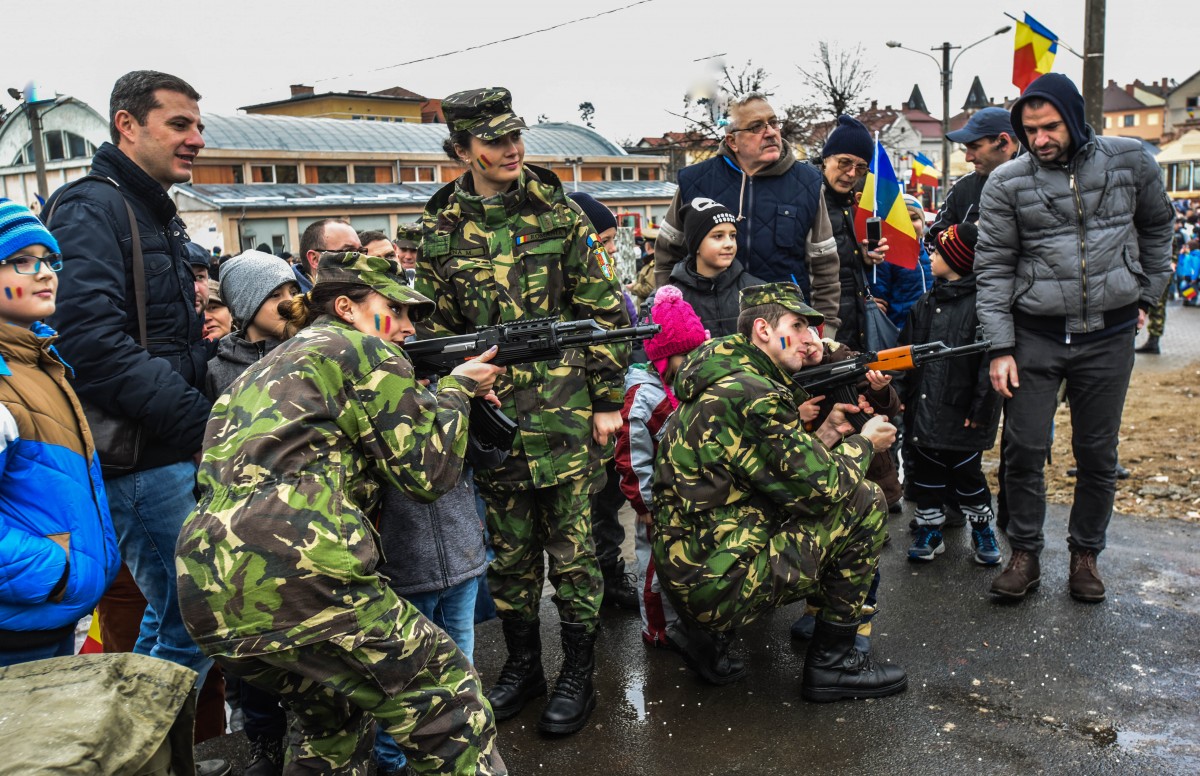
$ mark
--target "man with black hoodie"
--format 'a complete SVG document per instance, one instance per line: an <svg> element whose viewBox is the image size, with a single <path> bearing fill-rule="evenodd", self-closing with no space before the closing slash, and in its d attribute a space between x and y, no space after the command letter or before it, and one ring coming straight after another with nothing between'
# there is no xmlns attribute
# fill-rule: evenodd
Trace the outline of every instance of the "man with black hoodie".
<svg viewBox="0 0 1200 776"><path fill-rule="evenodd" d="M1103 549L1115 491L1118 430L1134 357L1134 335L1169 281L1172 209L1157 165L1136 140L1097 136L1084 120L1084 101L1074 84L1062 74L1050 73L1033 82L1011 109L1013 129L1029 153L1000 166L990 175L982 191L977 259L979 318L991 343L991 385L1006 398L1005 486L1009 511L1008 536L1013 556L990 590L999 597L1019 600L1039 585L1045 511L1044 471L1059 387L1064 381L1072 415L1072 440L1078 473L1067 537L1071 554L1069 592L1077 601L1104 601L1105 591L1095 561Z"/></svg>
<svg viewBox="0 0 1200 776"><path fill-rule="evenodd" d="M58 349L75 370L74 389L87 406L95 429L96 410L138 426L143 444L133 468L116 471L106 465L105 486L122 556L148 603L134 650L197 670L199 687L213 662L202 654L183 626L176 596L174 547L183 521L193 508L196 466L211 404L204 394L207 349L196 307L195 281L185 246L190 241L167 190L190 179L194 160L205 144L198 102L200 95L181 78L154 71L133 71L117 80L110 99L110 142L103 143L93 158L91 176L58 189L46 204L50 228L59 243L65 262L59 277L59 305L50 323L59 333ZM144 314L138 313L131 213L136 222L144 275ZM229 773L226 763L211 761L203 766L204 773ZM101 464L111 464L101 448ZM144 336L138 318L146 320Z"/></svg>

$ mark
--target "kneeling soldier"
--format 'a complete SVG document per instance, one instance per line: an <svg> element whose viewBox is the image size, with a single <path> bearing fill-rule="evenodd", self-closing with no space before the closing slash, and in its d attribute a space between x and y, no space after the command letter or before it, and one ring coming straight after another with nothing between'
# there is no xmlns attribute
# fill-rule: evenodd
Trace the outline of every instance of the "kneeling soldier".
<svg viewBox="0 0 1200 776"><path fill-rule="evenodd" d="M727 653L732 629L753 621L763 611L806 599L820 607L821 614L805 660L802 694L809 701L886 696L906 689L906 673L896 665L878 665L854 648L856 629L884 540L887 507L879 487L864 478L873 455L890 447L896 430L884 417L871 417L861 432L842 438L849 426L844 415L859 408L840 404L814 433L806 432L798 408L808 397L791 377L804 366L805 330L824 319L805 303L797 285L774 283L743 289L737 334L709 342L689 354L674 383L679 408L665 424L655 471L654 498L656 528L654 555L658 572L681 617L670 637L679 644L689 665L708 681L723 685L743 677L745 665Z"/></svg>

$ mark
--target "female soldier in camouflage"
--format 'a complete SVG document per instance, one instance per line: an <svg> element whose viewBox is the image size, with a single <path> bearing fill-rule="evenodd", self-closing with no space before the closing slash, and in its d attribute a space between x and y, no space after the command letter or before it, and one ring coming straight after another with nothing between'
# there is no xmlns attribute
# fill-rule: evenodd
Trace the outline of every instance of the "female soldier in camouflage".
<svg viewBox="0 0 1200 776"><path fill-rule="evenodd" d="M198 473L201 499L183 527L177 548L180 604L188 631L204 651L233 674L282 696L296 718L287 771L325 773L366 766L372 717L411 752L414 770L421 773L506 773L494 746L495 724L471 664L447 636L396 595L374 570L381 560L371 520L385 483L429 501L457 483L467 442L468 402L472 396L486 394L500 369L479 361L466 362L440 381L433 395L415 381L411 365L396 345L434 305L404 284L393 261L354 253L324 253L313 290L279 306L296 335L247 369L215 406L207 427L204 457Z"/></svg>
<svg viewBox="0 0 1200 776"><path fill-rule="evenodd" d="M538 615L546 551L561 622L564 662L553 694L541 717L540 728L549 733L572 733L582 728L596 703L592 685L594 648L602 584L591 532L589 495L600 486L604 458L613 454L608 438L618 430L629 347L621 343L569 350L561 362L515 366L496 385L503 409L520 427L512 454L500 468L477 474L496 557L489 570L489 584L503 627L509 657L488 697L498 720L514 716L530 698L547 691L542 665ZM568 200L555 174L524 163L523 120L512 113L510 92L499 87L456 93L441 102L451 134L445 145L448 154L469 168L461 177L441 189L425 207L415 287L438 303L421 330L434 334L463 333L491 325L535 318L594 319L607 329L630 325L612 263L577 206Z"/></svg>

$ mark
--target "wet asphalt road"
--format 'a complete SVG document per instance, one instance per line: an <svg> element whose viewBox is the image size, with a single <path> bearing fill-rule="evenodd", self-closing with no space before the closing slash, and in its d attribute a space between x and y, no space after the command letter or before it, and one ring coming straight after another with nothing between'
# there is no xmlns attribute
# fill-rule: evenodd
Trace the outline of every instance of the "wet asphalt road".
<svg viewBox="0 0 1200 776"><path fill-rule="evenodd" d="M598 707L584 731L562 739L545 738L536 732L540 700L499 726L499 745L512 774L825 774L958 773L1189 774L1200 770L1200 525L1115 516L1099 566L1110 591L1107 603L1082 605L1067 596L1066 508L1050 508L1040 590L1018 605L997 605L986 593L995 571L971 563L966 529L948 529L948 550L927 566L906 561L908 511L891 519L892 543L883 551L880 613L875 620L875 655L904 665L911 681L907 693L887 699L819 705L803 702L798 695L804 648L791 642L788 629L801 604L773 613L741 631L735 649L746 657L750 672L745 680L723 689L702 684L673 653L644 647L636 614L606 609L598 649ZM499 625L494 620L477 628L476 662L486 684L495 678L504 657ZM546 673L555 674L560 658L556 614L547 594L542 606ZM237 768L245 763L244 739L236 734L200 745L198 756L228 755Z"/></svg>

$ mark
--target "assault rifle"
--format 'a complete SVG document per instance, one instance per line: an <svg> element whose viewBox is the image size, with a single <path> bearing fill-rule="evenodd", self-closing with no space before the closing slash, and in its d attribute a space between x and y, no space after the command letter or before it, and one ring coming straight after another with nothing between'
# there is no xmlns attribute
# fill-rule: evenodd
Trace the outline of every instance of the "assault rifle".
<svg viewBox="0 0 1200 776"><path fill-rule="evenodd" d="M593 320L565 321L547 317L497 325L466 334L417 340L409 337L401 346L413 364L418 377L435 377L447 374L464 361L481 355L495 345L498 349L490 364L505 366L559 360L567 349L605 343L631 342L648 339L662 330L658 324L648 324L610 330L606 330ZM486 446L506 450L512 450L518 425L498 409L481 398L474 397L471 404L470 428L476 439Z"/></svg>
<svg viewBox="0 0 1200 776"><path fill-rule="evenodd" d="M892 348L876 352L864 352L853 358L829 364L808 367L793 375L794 379L811 396L826 395L838 402L856 405L858 401L856 385L871 370L886 372L901 372L913 370L925 364L951 358L986 352L990 347L990 340L979 340L971 344L951 348L941 341ZM870 416L859 413L847 414L847 419L857 430L861 430Z"/></svg>

